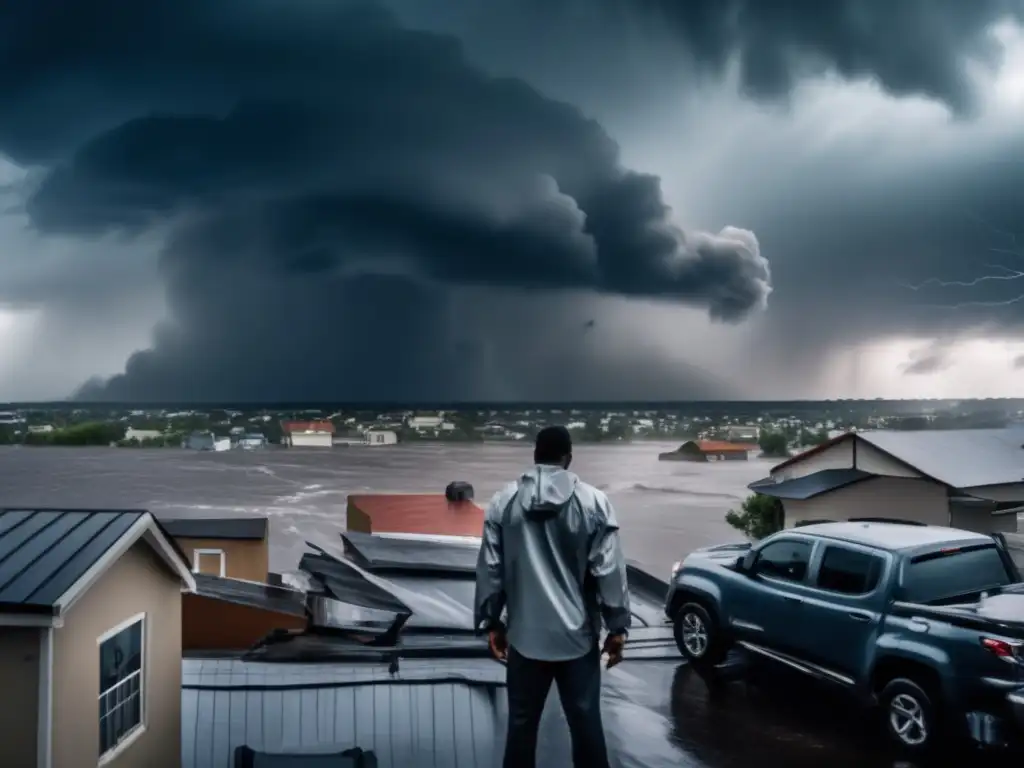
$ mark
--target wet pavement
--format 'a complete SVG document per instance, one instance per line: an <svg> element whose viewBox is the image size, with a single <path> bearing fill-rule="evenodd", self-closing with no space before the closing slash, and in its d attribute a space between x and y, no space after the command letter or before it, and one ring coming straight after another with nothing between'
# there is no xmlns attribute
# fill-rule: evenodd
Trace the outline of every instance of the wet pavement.
<svg viewBox="0 0 1024 768"><path fill-rule="evenodd" d="M271 518L271 567L276 570L293 568L308 535L332 536L344 527L346 494L369 491L441 491L446 483L459 478L473 483L482 502L530 462L529 446L488 445L452 446L413 445L372 449L278 450L213 454L157 449L0 448L0 506L146 508L161 516L225 516L233 514L265 514ZM651 706L661 712L681 753L691 759L678 764L715 768L762 766L854 768L929 768L933 766L999 764L994 755L943 756L942 763L905 763L882 750L875 725L841 698L782 671L755 669L756 684L705 679L681 663L676 667L637 661L624 667L643 681ZM607 490L618 510L628 556L663 578L670 564L694 548L738 539L723 520L724 512L747 495L746 484L765 475L771 463L762 461L697 464L657 462L665 444L648 443L623 446L580 446L575 469L587 480Z"/></svg>

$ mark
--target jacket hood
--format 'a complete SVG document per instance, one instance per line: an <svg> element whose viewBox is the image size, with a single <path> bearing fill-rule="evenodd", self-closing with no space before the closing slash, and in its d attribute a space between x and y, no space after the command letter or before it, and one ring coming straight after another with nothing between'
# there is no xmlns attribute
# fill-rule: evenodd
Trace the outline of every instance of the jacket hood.
<svg viewBox="0 0 1024 768"><path fill-rule="evenodd" d="M520 477L518 484L518 501L527 519L544 520L555 517L575 494L579 479L577 475L561 468L548 465L537 465Z"/></svg>

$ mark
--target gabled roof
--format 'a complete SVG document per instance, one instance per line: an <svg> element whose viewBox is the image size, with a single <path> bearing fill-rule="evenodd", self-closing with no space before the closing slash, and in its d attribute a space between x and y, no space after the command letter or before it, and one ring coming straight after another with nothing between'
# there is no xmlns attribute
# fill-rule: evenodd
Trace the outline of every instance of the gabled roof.
<svg viewBox="0 0 1024 768"><path fill-rule="evenodd" d="M845 441L859 440L923 475L953 488L968 488L993 485L1024 484L1024 426L1014 426L1001 429L935 430L904 431L898 430L863 431L846 433L772 467L772 473L805 460Z"/></svg>
<svg viewBox="0 0 1024 768"><path fill-rule="evenodd" d="M178 538L248 540L261 540L267 537L268 521L266 517L233 517L231 518L187 518L161 519L160 523L171 536Z"/></svg>
<svg viewBox="0 0 1024 768"><path fill-rule="evenodd" d="M0 624L24 624L53 625L89 587L135 543L143 538L189 589L194 589L195 585L186 557L149 512L140 510L119 511L46 509L42 510L4 509L0 511Z"/></svg>

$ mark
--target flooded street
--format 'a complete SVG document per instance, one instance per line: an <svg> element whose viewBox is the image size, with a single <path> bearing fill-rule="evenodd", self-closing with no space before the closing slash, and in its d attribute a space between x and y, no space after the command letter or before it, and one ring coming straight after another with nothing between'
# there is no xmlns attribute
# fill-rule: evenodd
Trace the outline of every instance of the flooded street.
<svg viewBox="0 0 1024 768"><path fill-rule="evenodd" d="M293 449L250 452L195 452L167 449L51 448L0 448L0 505L145 508L160 517L247 514L269 515L271 523L271 569L282 570L294 567L308 535L333 535L344 527L346 494L366 492L441 492L452 479L472 482L481 505L532 461L531 446L487 443L472 445L403 445L380 448ZM724 522L724 512L747 496L746 484L767 474L772 462L763 460L710 463L659 462L656 454L677 447L675 443L579 446L573 470L608 493L617 508L628 556L663 578L672 562L696 547L736 540L737 533Z"/></svg>
<svg viewBox="0 0 1024 768"><path fill-rule="evenodd" d="M480 504L531 462L530 446L485 444L450 446L427 445L323 450L271 450L259 452L198 453L164 449L0 448L0 506L104 508L145 508L160 516L226 516L234 514L266 514L271 519L271 569L293 568L308 536L333 536L344 527L346 495L351 492L441 492L448 482L458 479L473 483ZM865 716L800 680L770 675L759 684L709 682L681 663L673 675L638 660L626 667L662 714L671 739L681 752L679 764L704 768L735 768L771 764L791 767L910 768L918 764L897 761L883 753ZM588 481L606 490L618 510L628 556L665 579L670 564L694 548L739 539L722 517L748 494L745 485L767 474L772 462L759 460L702 464L657 461L657 454L675 444L641 443L617 446L579 446L573 469ZM975 755L973 764L988 764Z"/></svg>

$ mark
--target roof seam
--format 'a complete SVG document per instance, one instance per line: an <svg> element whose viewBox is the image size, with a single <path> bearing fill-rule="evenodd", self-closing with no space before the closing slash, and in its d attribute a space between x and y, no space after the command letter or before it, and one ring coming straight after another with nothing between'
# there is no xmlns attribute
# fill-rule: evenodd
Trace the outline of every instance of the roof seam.
<svg viewBox="0 0 1024 768"><path fill-rule="evenodd" d="M121 515L130 513L114 513L110 514L102 512L95 512L91 514L107 514L109 518L103 526L72 553L66 557L60 567L54 570L42 581L37 586L23 601L26 603L31 602L32 598L67 568L71 560L75 557L113 524ZM68 531L65 537L82 525L89 519L88 515L77 525Z"/></svg>
<svg viewBox="0 0 1024 768"><path fill-rule="evenodd" d="M0 591L7 588L30 568L38 562L53 549L53 545L50 545L42 551L34 558L28 561L21 569L17 571L6 581L0 585ZM11 551L11 555L21 550L45 531L49 530L53 526L67 514L67 511L63 511L31 535L17 547ZM62 539L68 534L82 524L88 516L85 518L68 530L69 531L59 538ZM27 520L40 513L36 512L25 519Z"/></svg>

